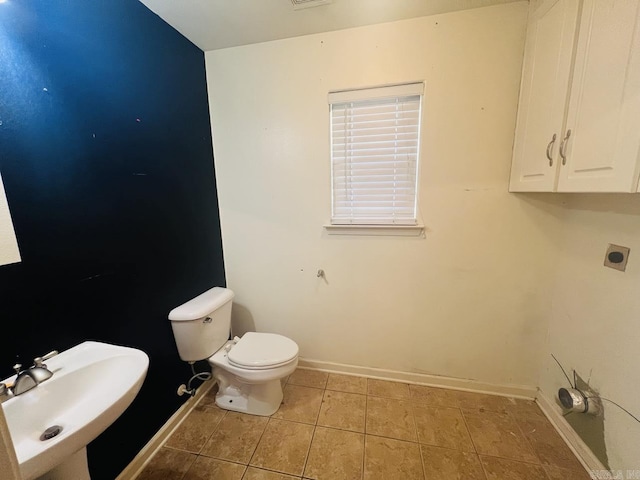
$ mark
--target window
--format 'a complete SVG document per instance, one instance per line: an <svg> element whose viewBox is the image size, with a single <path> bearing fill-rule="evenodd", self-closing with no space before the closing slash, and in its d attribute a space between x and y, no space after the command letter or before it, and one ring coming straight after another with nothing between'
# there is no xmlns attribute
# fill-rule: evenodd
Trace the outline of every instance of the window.
<svg viewBox="0 0 640 480"><path fill-rule="evenodd" d="M417 179L420 137L421 102L423 90L423 82L329 93L331 133L332 197L331 225L401 226L417 225Z"/></svg>

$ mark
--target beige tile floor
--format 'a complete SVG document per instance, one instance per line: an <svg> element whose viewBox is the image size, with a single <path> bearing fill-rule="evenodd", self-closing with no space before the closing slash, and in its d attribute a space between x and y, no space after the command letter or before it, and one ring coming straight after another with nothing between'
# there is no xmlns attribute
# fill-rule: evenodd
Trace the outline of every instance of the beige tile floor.
<svg viewBox="0 0 640 480"><path fill-rule="evenodd" d="M138 478L142 480L281 480L297 478L314 479L410 480L414 479L481 480L587 480L589 476L534 402L487 395L298 369L286 382L282 407L271 417L258 417L219 409L214 402L215 390L210 391L155 456Z"/></svg>

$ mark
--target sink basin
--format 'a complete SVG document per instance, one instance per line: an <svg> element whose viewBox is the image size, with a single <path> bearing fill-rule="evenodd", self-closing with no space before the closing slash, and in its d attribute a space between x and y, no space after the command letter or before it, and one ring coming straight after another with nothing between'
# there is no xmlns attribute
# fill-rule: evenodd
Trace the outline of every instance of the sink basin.
<svg viewBox="0 0 640 480"><path fill-rule="evenodd" d="M2 404L24 480L36 479L53 470L62 468L66 473L57 475L49 473L46 478L71 478L69 471L61 467L72 458L77 468L86 469L86 445L93 440L120 416L135 398L145 378L149 361L145 353L136 349L88 341L63 352L47 361L46 365L53 373L52 377L27 392L9 399ZM53 426L62 427L58 434L46 440L40 440L44 431ZM83 473L73 473L73 478L88 478L88 471ZM4 381L12 384L15 376Z"/></svg>

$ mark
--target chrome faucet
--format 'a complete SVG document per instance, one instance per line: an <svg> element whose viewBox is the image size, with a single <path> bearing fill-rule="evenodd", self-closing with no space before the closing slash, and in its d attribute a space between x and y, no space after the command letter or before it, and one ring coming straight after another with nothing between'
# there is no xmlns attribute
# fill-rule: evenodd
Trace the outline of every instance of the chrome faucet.
<svg viewBox="0 0 640 480"><path fill-rule="evenodd" d="M58 351L54 350L43 357L36 357L34 360L34 364L29 370L32 376L38 384L43 382L49 379L54 374L47 367L44 363L44 361L49 359L58 354Z"/></svg>
<svg viewBox="0 0 640 480"><path fill-rule="evenodd" d="M13 367L17 375L13 386L11 390L14 395L19 395L26 392L30 390L36 386L38 382L33 377L29 369L25 370L21 370L22 366L21 364L15 364Z"/></svg>
<svg viewBox="0 0 640 480"><path fill-rule="evenodd" d="M46 366L43 362L58 354L55 350L42 357L35 357L33 366L27 369L21 370L22 366L20 363L13 366L17 376L11 389L14 396L20 395L30 390L39 384L49 379L53 374Z"/></svg>

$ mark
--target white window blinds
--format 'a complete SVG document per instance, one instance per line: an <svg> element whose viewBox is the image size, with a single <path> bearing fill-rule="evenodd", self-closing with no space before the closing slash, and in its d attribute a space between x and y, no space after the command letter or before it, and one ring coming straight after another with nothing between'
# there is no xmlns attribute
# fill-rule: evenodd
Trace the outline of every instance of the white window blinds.
<svg viewBox="0 0 640 480"><path fill-rule="evenodd" d="M422 83L417 83L329 93L331 124L332 165L332 224L353 224L376 225L394 224L413 225L417 223L416 213L417 197L417 172L419 155Z"/></svg>

